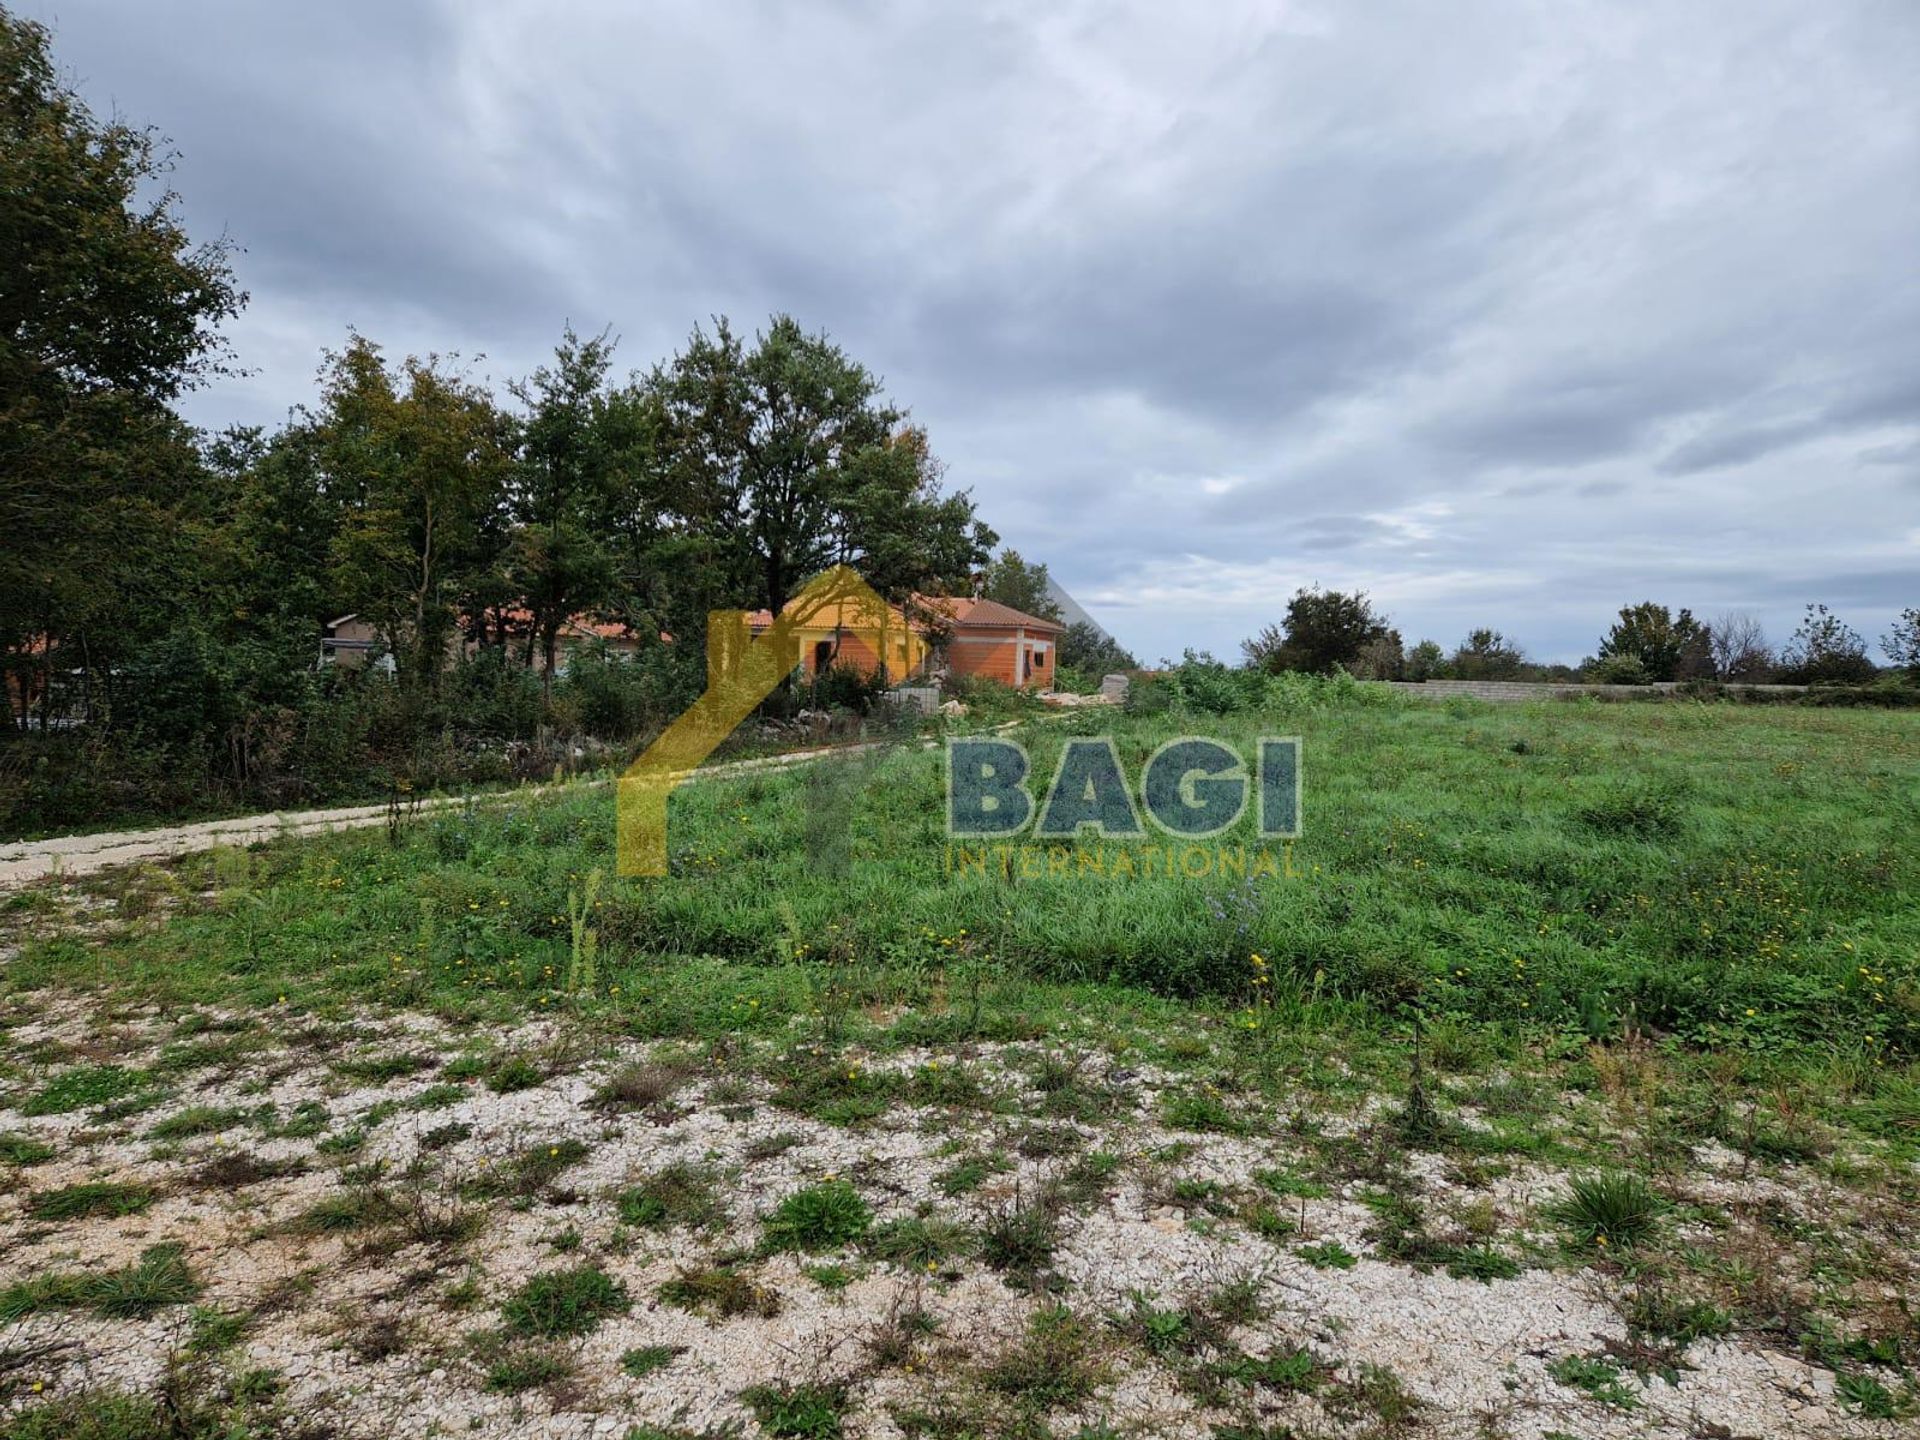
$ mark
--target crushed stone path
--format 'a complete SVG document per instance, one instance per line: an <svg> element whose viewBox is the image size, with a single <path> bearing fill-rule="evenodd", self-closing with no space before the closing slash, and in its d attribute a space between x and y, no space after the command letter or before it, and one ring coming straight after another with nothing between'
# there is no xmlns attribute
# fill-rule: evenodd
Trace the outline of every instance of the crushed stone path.
<svg viewBox="0 0 1920 1440"><path fill-rule="evenodd" d="M288 837L378 826L388 822L390 806L379 804L265 813L148 829L110 831L40 840L0 842L0 892L48 879L70 879L118 866L167 859L226 846L244 846ZM411 817L464 806L509 803L567 788L598 788L611 782L601 778L423 799L406 811ZM701 780L810 762L833 755L848 755L876 748L875 744L820 747L702 768L687 778Z"/></svg>

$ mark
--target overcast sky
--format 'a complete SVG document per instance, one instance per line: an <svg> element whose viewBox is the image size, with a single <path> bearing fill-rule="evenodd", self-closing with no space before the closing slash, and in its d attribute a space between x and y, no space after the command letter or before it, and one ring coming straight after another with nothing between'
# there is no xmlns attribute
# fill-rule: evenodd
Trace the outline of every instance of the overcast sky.
<svg viewBox="0 0 1920 1440"><path fill-rule="evenodd" d="M1874 642L1920 589L1920 5L1827 0L1229 5L892 4L174 3L15 0L56 29L56 53L96 108L160 127L183 153L175 179L196 234L230 233L251 304L229 333L251 374L188 400L197 424L273 423L310 394L320 350L355 327L393 350L459 351L499 378L537 364L567 322L621 336L620 364L644 369L714 313L750 329L778 309L831 332L908 406L991 523L1149 661L1191 645L1230 655L1303 584L1366 588L1412 641L1494 624L1543 659L1578 659L1625 601L1755 610L1783 641L1806 601L1825 600Z"/></svg>

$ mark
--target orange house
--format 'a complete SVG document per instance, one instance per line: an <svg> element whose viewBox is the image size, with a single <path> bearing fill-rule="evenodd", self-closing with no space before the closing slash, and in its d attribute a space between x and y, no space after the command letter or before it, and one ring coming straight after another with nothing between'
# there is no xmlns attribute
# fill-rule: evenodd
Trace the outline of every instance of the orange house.
<svg viewBox="0 0 1920 1440"><path fill-rule="evenodd" d="M868 600L846 599L810 604L806 617L793 628L799 641L800 669L809 678L836 664L872 674L884 666L886 675L896 682L919 674L926 665L928 650L923 634L897 606L883 605L875 595ZM772 612L762 609L747 615L749 632L757 637L772 627ZM783 614L794 610L791 603Z"/></svg>
<svg viewBox="0 0 1920 1440"><path fill-rule="evenodd" d="M800 670L810 677L831 664L852 665L870 674L884 660L888 676L897 681L920 675L942 658L948 675L982 676L1016 688L1051 689L1055 677L1058 641L1065 627L991 600L968 597L915 597L914 608L942 616L951 633L939 658L925 639L924 628L892 605L880 615L858 608L858 601L830 605L801 626ZM764 609L749 614L749 629L758 636L772 625L772 613Z"/></svg>
<svg viewBox="0 0 1920 1440"><path fill-rule="evenodd" d="M961 597L926 601L946 614L953 630L946 651L946 666L950 675L982 676L1016 688L1052 689L1056 671L1058 642L1065 629L1064 625L1021 612L994 600Z"/></svg>

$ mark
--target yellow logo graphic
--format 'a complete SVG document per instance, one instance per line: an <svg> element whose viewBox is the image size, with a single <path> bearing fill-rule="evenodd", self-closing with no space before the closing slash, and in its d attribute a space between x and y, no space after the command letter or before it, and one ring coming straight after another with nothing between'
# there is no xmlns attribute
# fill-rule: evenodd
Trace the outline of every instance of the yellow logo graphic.
<svg viewBox="0 0 1920 1440"><path fill-rule="evenodd" d="M706 645L707 677L705 692L639 758L619 780L617 790L617 869L624 876L664 876L668 871L667 822L669 796L783 680L801 666L805 644L814 644L814 669L838 652L843 640L852 640L860 656L903 676L924 656L924 641L851 567L835 566L808 583L754 639L747 611L710 612Z"/></svg>

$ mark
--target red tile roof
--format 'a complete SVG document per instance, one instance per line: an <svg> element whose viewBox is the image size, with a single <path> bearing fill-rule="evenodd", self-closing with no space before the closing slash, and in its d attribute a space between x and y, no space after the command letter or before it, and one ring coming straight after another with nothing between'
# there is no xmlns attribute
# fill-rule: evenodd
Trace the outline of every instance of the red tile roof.
<svg viewBox="0 0 1920 1440"><path fill-rule="evenodd" d="M1062 633L1066 627L1058 622L1030 615L994 600L972 597L946 597L916 596L917 605L928 610L938 610L948 617L955 628L1023 628L1046 633ZM753 631L760 631L770 627L773 617L769 611L761 609L748 613L748 624ZM869 622L856 619L842 621L844 628L860 628ZM894 618L899 619L899 610L890 610Z"/></svg>
<svg viewBox="0 0 1920 1440"><path fill-rule="evenodd" d="M1066 627L1058 622L1037 617L990 599L970 597L928 598L927 605L945 610L957 628L987 627L1002 628L1018 627L1047 632L1063 632Z"/></svg>

